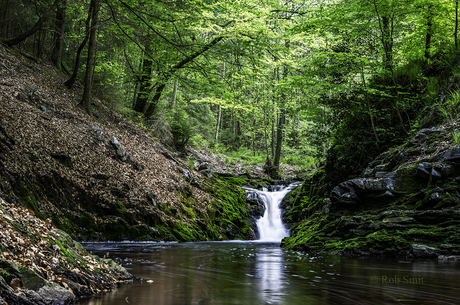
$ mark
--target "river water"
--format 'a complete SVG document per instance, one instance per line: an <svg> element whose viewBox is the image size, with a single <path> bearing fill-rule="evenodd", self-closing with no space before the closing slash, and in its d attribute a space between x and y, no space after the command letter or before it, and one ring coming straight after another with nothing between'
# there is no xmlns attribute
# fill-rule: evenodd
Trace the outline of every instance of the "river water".
<svg viewBox="0 0 460 305"><path fill-rule="evenodd" d="M101 256L106 255L120 263L132 274L144 280L121 285L113 292L77 301L78 305L187 305L191 304L208 305L249 305L284 304L288 305L353 304L460 304L460 263L431 260L402 261L397 259L351 258L336 256L315 256L280 248L280 240L289 234L281 221L279 203L294 185L287 188L276 187L274 192L262 191L246 188L250 196L256 196L264 201L266 207L264 215L257 223L261 241L242 241L179 243L132 242L110 243L83 243L86 249Z"/></svg>
<svg viewBox="0 0 460 305"><path fill-rule="evenodd" d="M97 305L157 304L162 305L197 304L229 305L234 304L287 304L291 305L346 304L460 304L460 263L431 260L399 261L395 259L359 258L349 258L337 256L313 256L297 252L281 249L277 243L248 242L150 243L84 243L85 247L97 254L102 255L109 253L110 257L120 259L129 272L145 280L122 285L113 292L80 301L76 304Z"/></svg>

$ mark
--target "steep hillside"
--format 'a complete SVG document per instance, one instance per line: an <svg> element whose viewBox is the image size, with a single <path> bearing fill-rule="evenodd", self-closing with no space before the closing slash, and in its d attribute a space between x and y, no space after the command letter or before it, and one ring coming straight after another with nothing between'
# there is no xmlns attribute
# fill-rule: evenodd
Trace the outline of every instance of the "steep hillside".
<svg viewBox="0 0 460 305"><path fill-rule="evenodd" d="M41 219L52 219L52 224L79 239L111 239L198 240L214 240L232 238L247 238L252 236L248 219L249 213L242 192L236 187L243 179L231 179L225 183L218 179L209 179L190 168L148 135L144 129L131 123L98 100L92 102L92 114L88 115L78 104L82 95L81 88L70 90L63 85L65 78L48 63L38 62L9 48L0 47L0 194L8 203L29 208Z"/></svg>

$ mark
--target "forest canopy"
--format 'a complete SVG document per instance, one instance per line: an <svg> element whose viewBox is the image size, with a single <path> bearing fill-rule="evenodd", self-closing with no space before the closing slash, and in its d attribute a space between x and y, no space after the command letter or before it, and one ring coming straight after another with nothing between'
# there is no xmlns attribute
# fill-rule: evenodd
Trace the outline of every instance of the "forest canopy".
<svg viewBox="0 0 460 305"><path fill-rule="evenodd" d="M196 0L184 1L92 0L0 0L0 41L36 60L49 60L68 80L64 83L69 89L79 85L84 88L81 105L90 113L92 98L96 97L146 130L162 142L180 149L187 144L236 154L258 162L269 160L275 169L283 162L309 167L326 158L338 173L336 180L358 173L366 162L385 149L399 143L416 129L435 123L436 117L428 108L446 112L445 102L456 88L444 86L458 60L458 0L350 0L264 1L252 0L230 1Z"/></svg>

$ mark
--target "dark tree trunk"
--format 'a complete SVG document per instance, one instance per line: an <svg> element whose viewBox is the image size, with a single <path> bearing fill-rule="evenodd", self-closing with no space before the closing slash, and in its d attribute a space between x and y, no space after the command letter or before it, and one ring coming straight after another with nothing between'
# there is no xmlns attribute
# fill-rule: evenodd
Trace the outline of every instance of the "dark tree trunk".
<svg viewBox="0 0 460 305"><path fill-rule="evenodd" d="M70 78L63 84L70 89L73 87L76 81L80 63L81 52L82 52L89 38L90 24L92 14L93 6L92 8L91 4L88 12L88 16L85 23L85 36L83 40L78 49L77 49L75 62L73 72Z"/></svg>
<svg viewBox="0 0 460 305"><path fill-rule="evenodd" d="M33 27L21 34L13 38L11 38L1 39L0 41L4 43L9 46L12 46L18 44L23 41L27 38L34 34L34 33L40 29L44 22L48 20L51 15L54 11L56 7L60 2L62 0L55 0L55 1L51 7L43 14L35 24Z"/></svg>
<svg viewBox="0 0 460 305"><path fill-rule="evenodd" d="M100 6L100 0L92 0L90 5L93 7L91 17L91 27L90 32L86 70L84 85L84 90L83 97L81 103L85 110L89 113L90 111L91 94L93 82L93 72L95 61L97 28L98 24L98 18Z"/></svg>
<svg viewBox="0 0 460 305"><path fill-rule="evenodd" d="M61 4L57 7L56 16L54 37L54 41L51 53L51 62L58 70L62 71L62 57L63 41L65 28L65 24L66 10L67 0L62 0Z"/></svg>
<svg viewBox="0 0 460 305"><path fill-rule="evenodd" d="M139 81L139 90L134 106L134 110L138 112L144 112L148 99L150 91L151 83L151 77L153 69L153 62L151 58L150 59L151 45L150 36L147 36L145 44L145 52L142 67L142 74Z"/></svg>

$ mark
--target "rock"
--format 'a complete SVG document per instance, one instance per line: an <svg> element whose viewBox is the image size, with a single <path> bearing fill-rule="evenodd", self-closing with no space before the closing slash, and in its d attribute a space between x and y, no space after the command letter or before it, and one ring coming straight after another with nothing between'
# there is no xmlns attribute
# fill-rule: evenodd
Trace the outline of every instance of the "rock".
<svg viewBox="0 0 460 305"><path fill-rule="evenodd" d="M155 193L148 193L147 196L147 198L151 201L154 206L157 206L158 202L158 201L157 197Z"/></svg>
<svg viewBox="0 0 460 305"><path fill-rule="evenodd" d="M459 159L460 159L460 145L456 145L456 146L451 147L445 151L445 152L442 156L442 161L455 161Z"/></svg>
<svg viewBox="0 0 460 305"><path fill-rule="evenodd" d="M181 168L178 168L178 172L183 174L186 180L188 181L192 179L192 177L189 171Z"/></svg>
<svg viewBox="0 0 460 305"><path fill-rule="evenodd" d="M429 179L431 176L432 168L432 164L427 162L423 162L419 164L418 163L416 170L416 176L426 179Z"/></svg>
<svg viewBox="0 0 460 305"><path fill-rule="evenodd" d="M95 130L98 136L102 138L104 138L104 134L102 130L102 129L99 128L95 126L92 126L93 130Z"/></svg>
<svg viewBox="0 0 460 305"><path fill-rule="evenodd" d="M259 194L254 192L251 192L247 194L247 199L246 201L249 205L251 216L252 216L257 219L264 216L265 210L265 205L262 199Z"/></svg>
<svg viewBox="0 0 460 305"><path fill-rule="evenodd" d="M131 156L127 154L125 149L118 141L115 137L112 137L110 141L113 146L116 150L116 153L119 159L120 158L122 161L127 162L125 161L132 162L133 162L133 160Z"/></svg>
<svg viewBox="0 0 460 305"><path fill-rule="evenodd" d="M384 218L382 221L382 223L392 223L405 224L409 224L416 223L416 221L413 217L409 217L402 216L398 217L394 217Z"/></svg>
<svg viewBox="0 0 460 305"><path fill-rule="evenodd" d="M434 165L433 170L441 174L439 175L444 178L447 177L448 177L452 174L453 170L453 167L450 165L448 165L441 163Z"/></svg>
<svg viewBox="0 0 460 305"><path fill-rule="evenodd" d="M206 162L201 162L203 163L199 163L198 167L197 165L197 170L203 175L211 179L213 176L213 171L212 166L210 163Z"/></svg>
<svg viewBox="0 0 460 305"><path fill-rule="evenodd" d="M432 247L426 245L418 244L412 244L411 247L412 247L411 251L414 255L414 256L422 258L430 258L435 257L437 256L436 249Z"/></svg>
<svg viewBox="0 0 460 305"><path fill-rule="evenodd" d="M35 273L30 269L26 267L25 266L25 270L21 275L21 279L22 285L24 288L36 291L47 284L48 283L44 278L39 275Z"/></svg>
<svg viewBox="0 0 460 305"><path fill-rule="evenodd" d="M0 291L2 290L6 290L6 291L11 293L12 291L13 293L13 288L9 285L8 285L5 280L1 275L0 278Z"/></svg>
<svg viewBox="0 0 460 305"><path fill-rule="evenodd" d="M57 305L64 305L71 304L75 297L71 292L55 283L48 283L48 284L39 289L37 292L47 303L51 303Z"/></svg>

